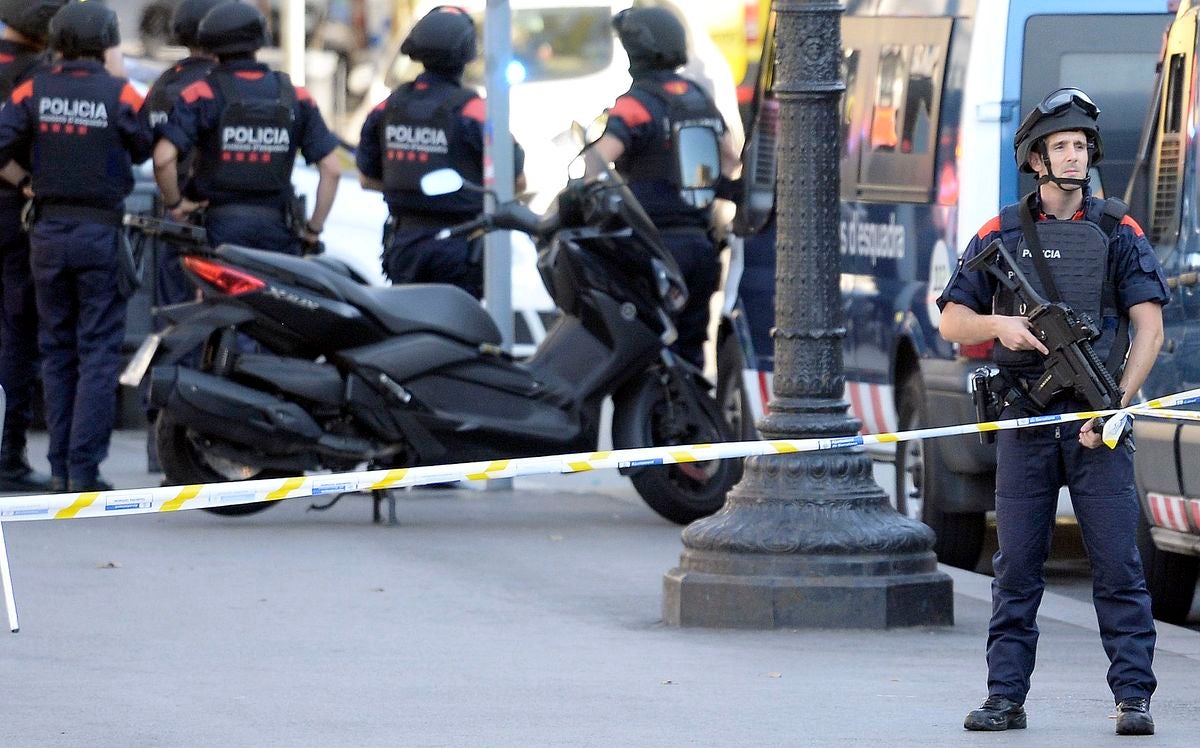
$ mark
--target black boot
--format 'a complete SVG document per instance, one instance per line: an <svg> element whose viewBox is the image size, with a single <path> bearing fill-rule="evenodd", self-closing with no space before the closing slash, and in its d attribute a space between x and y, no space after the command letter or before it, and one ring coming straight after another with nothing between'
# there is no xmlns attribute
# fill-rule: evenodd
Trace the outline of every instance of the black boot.
<svg viewBox="0 0 1200 748"><path fill-rule="evenodd" d="M73 493L78 492L89 492L108 491L113 489L113 485L98 474L90 479L76 479L72 478L68 480L68 490Z"/></svg>
<svg viewBox="0 0 1200 748"><path fill-rule="evenodd" d="M1154 722L1149 711L1149 699L1144 697L1132 697L1120 700L1116 706L1117 711L1116 734L1121 735L1152 735L1155 731Z"/></svg>
<svg viewBox="0 0 1200 748"><path fill-rule="evenodd" d="M51 489L49 476L37 472L29 465L23 448L10 451L6 449L0 455L0 492L47 492Z"/></svg>
<svg viewBox="0 0 1200 748"><path fill-rule="evenodd" d="M1027 718L1023 705L1004 697L998 696L989 696L978 709L971 711L967 716L964 722L964 726L967 730L980 731L1000 731L1010 729L1025 729Z"/></svg>

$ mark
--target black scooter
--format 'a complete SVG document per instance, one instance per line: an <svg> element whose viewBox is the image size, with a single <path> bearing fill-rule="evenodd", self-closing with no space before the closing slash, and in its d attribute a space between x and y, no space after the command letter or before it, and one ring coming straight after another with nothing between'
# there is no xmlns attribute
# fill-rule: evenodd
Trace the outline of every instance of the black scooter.
<svg viewBox="0 0 1200 748"><path fill-rule="evenodd" d="M452 285L420 285L383 288L364 286L325 262L229 245L208 248L202 229L133 215L125 221L134 229L187 246L183 264L202 291L202 300L158 310L170 326L148 339L122 375L124 384L136 385L150 366L149 400L160 411L156 425L158 455L168 482L182 484L297 475L306 471L375 469L596 450L603 399L613 397L612 440L616 448L719 442L732 438L702 374L667 349L676 334L670 317L686 301L686 286L652 223L619 176L605 164L592 164L596 178L571 180L544 219L514 201L453 230L454 234L505 229L527 232L537 243L539 272L562 314L529 360L517 361L502 350L499 329L475 299ZM740 460L640 466L625 470L648 505L671 522L687 523L717 511L741 472ZM453 171L428 174L423 186L429 193L450 192L463 184ZM224 514L247 514L270 503L214 509Z"/></svg>

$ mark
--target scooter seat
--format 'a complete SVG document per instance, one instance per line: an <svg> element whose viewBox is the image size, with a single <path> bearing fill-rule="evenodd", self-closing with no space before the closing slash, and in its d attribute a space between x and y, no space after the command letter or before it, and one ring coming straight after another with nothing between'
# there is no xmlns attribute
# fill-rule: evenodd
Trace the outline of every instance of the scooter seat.
<svg viewBox="0 0 1200 748"><path fill-rule="evenodd" d="M445 284L415 284L391 287L375 287L362 284L320 263L304 258L224 243L215 250L216 254L241 267L260 270L278 277L283 281L316 291L327 297L351 304L375 319L391 333L404 334L426 331L439 333L475 345L482 343L501 344L502 338L493 320L474 297L457 287Z"/></svg>

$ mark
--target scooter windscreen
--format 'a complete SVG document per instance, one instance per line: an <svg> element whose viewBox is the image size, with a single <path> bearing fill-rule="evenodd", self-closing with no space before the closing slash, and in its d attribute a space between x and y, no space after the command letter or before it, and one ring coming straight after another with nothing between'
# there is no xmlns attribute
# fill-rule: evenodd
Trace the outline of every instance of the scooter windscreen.
<svg viewBox="0 0 1200 748"><path fill-rule="evenodd" d="M600 185L606 190L611 190L616 199L612 201L615 206L619 220L633 231L639 245L648 250L660 295L673 311L677 311L686 303L687 287L676 261L663 244L658 230L622 177L591 147L584 149L581 155L585 162L588 173L596 174L589 187Z"/></svg>

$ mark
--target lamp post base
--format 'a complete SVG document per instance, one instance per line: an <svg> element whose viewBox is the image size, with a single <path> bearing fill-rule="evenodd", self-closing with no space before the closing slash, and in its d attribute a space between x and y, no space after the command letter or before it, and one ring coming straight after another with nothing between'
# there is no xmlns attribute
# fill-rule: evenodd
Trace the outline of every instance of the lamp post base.
<svg viewBox="0 0 1200 748"><path fill-rule="evenodd" d="M763 629L786 628L858 628L875 629L920 625L953 625L953 596L951 578L937 570L935 555L928 552L899 555L817 555L794 558L684 550L679 566L664 576L663 619L670 626Z"/></svg>

